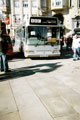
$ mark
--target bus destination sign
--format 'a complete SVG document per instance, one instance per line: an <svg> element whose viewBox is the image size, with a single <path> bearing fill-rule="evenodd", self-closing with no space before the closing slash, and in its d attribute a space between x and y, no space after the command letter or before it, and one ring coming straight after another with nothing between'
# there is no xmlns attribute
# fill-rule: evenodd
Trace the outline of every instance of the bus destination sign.
<svg viewBox="0 0 80 120"><path fill-rule="evenodd" d="M30 20L30 24L41 25L57 25L57 18L51 17L52 18L48 17L31 17Z"/></svg>

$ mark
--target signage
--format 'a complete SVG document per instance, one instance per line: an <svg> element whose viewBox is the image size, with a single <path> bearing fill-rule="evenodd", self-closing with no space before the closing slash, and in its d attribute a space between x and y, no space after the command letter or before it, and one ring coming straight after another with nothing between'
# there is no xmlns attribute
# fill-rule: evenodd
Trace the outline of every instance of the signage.
<svg viewBox="0 0 80 120"><path fill-rule="evenodd" d="M65 5L65 0L52 0L51 3L51 9L63 9Z"/></svg>
<svg viewBox="0 0 80 120"><path fill-rule="evenodd" d="M8 26L10 23L10 18L8 17L5 18L5 22Z"/></svg>
<svg viewBox="0 0 80 120"><path fill-rule="evenodd" d="M43 25L57 25L58 23L57 22L57 18L53 17L31 17L30 20L30 24Z"/></svg>

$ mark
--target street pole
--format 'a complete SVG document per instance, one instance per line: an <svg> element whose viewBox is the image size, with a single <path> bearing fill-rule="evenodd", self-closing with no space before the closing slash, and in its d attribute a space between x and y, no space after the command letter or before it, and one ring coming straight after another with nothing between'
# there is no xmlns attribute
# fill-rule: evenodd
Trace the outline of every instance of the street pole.
<svg viewBox="0 0 80 120"><path fill-rule="evenodd" d="M1 40L1 17L0 19L0 42Z"/></svg>
<svg viewBox="0 0 80 120"><path fill-rule="evenodd" d="M0 40L1 38L1 19L0 21Z"/></svg>

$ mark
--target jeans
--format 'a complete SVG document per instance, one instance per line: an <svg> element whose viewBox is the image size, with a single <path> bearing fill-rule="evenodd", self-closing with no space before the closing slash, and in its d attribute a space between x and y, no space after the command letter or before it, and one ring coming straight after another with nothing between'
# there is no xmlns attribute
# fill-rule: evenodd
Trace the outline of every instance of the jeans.
<svg viewBox="0 0 80 120"><path fill-rule="evenodd" d="M79 57L79 48L74 48L74 53L73 57L74 59L78 59Z"/></svg>
<svg viewBox="0 0 80 120"><path fill-rule="evenodd" d="M2 63L2 52L0 52L0 72L3 68Z"/></svg>
<svg viewBox="0 0 80 120"><path fill-rule="evenodd" d="M6 54L5 54L1 52L0 53L1 57L2 55L2 60L0 56L0 70L4 69L2 70L6 71L8 70L8 63ZM2 65L1 63L2 61Z"/></svg>

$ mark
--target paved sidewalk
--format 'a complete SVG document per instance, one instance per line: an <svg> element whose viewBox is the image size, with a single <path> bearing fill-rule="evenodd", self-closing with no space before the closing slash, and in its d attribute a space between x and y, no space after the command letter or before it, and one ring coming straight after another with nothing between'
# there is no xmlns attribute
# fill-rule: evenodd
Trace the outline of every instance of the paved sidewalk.
<svg viewBox="0 0 80 120"><path fill-rule="evenodd" d="M24 60L15 62L14 60L8 64L12 67L13 71L12 72L8 74L0 73L0 120L80 120L80 81L79 79L80 75L79 70L80 72L80 61L73 62L72 59L65 60L67 59L61 60L35 60L26 59ZM24 66L26 65L27 67Z"/></svg>

